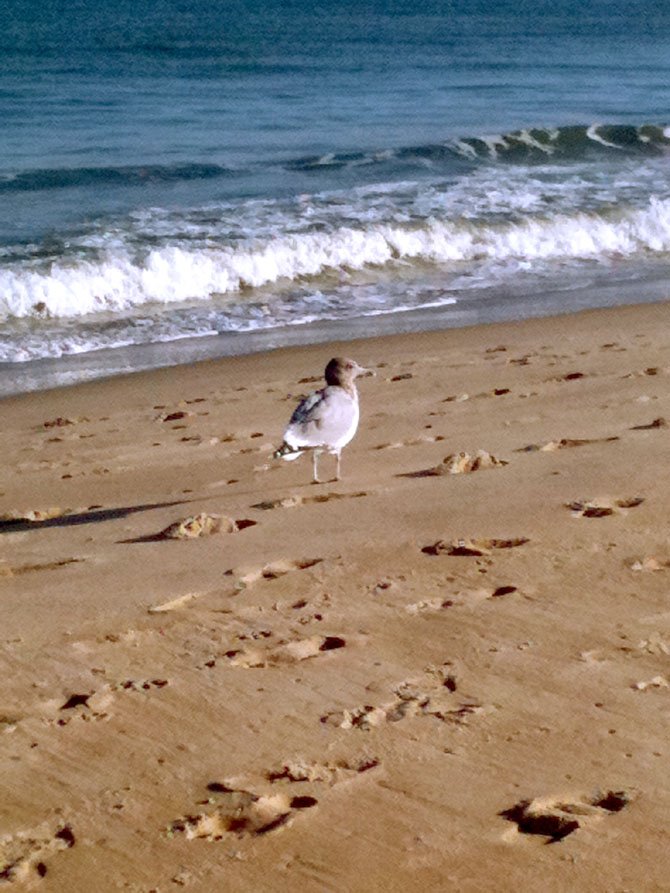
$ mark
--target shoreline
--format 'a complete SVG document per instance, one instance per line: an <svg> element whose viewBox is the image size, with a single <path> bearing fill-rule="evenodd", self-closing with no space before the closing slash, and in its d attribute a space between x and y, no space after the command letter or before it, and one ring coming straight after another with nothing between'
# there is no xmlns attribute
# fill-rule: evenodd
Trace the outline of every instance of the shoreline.
<svg viewBox="0 0 670 893"><path fill-rule="evenodd" d="M665 302L669 299L666 278L657 270L654 277L630 284L618 282L587 286L569 291L547 291L539 304L534 292L520 295L489 296L471 306L460 302L437 308L385 313L374 316L322 321L250 332L230 333L100 350L18 363L0 364L0 399L34 391L73 386L88 381L162 368L168 368L227 357L251 355L279 349L340 342L357 341L372 337L416 334L500 323L520 323L524 320L569 315L587 310Z"/></svg>
<svg viewBox="0 0 670 893"><path fill-rule="evenodd" d="M632 305L511 322L293 347L148 371L4 398L0 494L0 590L3 606L0 774L4 781L0 839L0 870L17 888L47 874L51 890L120 889L275 891L367 888L486 891L663 889L670 869L665 827L670 795L666 776L670 549L670 475L667 470L670 359L669 302ZM271 453L298 398L320 385L326 360L342 353L376 369L377 378L359 380L362 424L342 456L343 480L312 486L309 460L277 463ZM234 520L238 527L184 540L163 534L173 524L202 513ZM482 451L494 459L473 473L449 474L445 457Z"/></svg>

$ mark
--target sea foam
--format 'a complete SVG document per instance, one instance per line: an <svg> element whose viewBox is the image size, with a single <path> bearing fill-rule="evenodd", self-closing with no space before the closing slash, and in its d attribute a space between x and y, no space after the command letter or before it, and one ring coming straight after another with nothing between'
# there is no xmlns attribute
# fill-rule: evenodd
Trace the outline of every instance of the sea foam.
<svg viewBox="0 0 670 893"><path fill-rule="evenodd" d="M621 211L579 212L554 216L528 215L517 221L442 220L431 217L398 225L380 224L335 227L330 231L286 233L274 239L240 239L236 244L217 247L164 246L136 255L126 248L103 250L98 260L74 258L32 268L8 265L0 272L0 319L23 318L74 318L96 313L121 314L144 305L164 305L207 300L216 295L232 295L270 285L285 287L326 274L345 275L349 272L419 262L444 265L446 276L455 264L461 273L465 264L473 269L488 261L520 264L543 261L579 262L670 251L670 200L652 198L645 208Z"/></svg>

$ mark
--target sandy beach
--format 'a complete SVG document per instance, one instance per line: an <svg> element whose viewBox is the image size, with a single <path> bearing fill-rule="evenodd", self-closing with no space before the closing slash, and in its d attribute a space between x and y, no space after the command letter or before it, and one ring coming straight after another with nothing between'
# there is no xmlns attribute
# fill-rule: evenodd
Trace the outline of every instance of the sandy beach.
<svg viewBox="0 0 670 893"><path fill-rule="evenodd" d="M0 591L2 620L0 884L53 891L401 891L660 891L670 889L668 748L670 681L670 477L667 447L670 420L668 304L653 304L514 323L293 349L138 374L2 401L0 508ZM287 464L271 458L298 398L321 385L323 368L331 356L350 356L377 373L359 381L362 424L342 456L342 481L313 486L309 456Z"/></svg>

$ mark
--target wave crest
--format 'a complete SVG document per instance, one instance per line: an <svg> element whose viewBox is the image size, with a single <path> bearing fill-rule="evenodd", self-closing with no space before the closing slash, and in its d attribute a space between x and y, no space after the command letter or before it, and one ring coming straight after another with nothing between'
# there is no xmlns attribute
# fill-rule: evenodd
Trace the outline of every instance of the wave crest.
<svg viewBox="0 0 670 893"><path fill-rule="evenodd" d="M205 301L218 294L230 294L274 284L292 284L324 274L341 274L370 267L423 262L472 269L485 262L508 263L596 260L670 251L670 200L652 199L647 207L614 214L584 212L495 224L488 222L427 220L422 224L391 225L377 224L359 228L340 227L330 232L289 233L275 239L245 241L234 247L211 248L165 247L154 249L139 259L126 250L107 251L98 261L55 262L44 269L11 268L0 271L0 319L36 317L77 317L99 312L121 313L146 304L169 304L191 301Z"/></svg>
<svg viewBox="0 0 670 893"><path fill-rule="evenodd" d="M390 162L446 164L457 162L483 162L498 161L512 163L544 162L550 159L575 161L614 154L657 156L670 152L670 128L655 124L632 125L592 123L588 125L571 125L553 128L531 128L490 136L469 136L438 143L377 152L330 153L325 155L304 157L287 163L288 168L294 170L311 170L348 167L364 164L382 164Z"/></svg>
<svg viewBox="0 0 670 893"><path fill-rule="evenodd" d="M670 127L654 124L633 125L593 123L589 125L572 125L555 128L533 128L488 136L473 136L447 140L442 143L369 151L336 152L285 160L280 167L297 172L319 172L364 166L423 168L427 165L441 168L488 162L527 163L565 160L575 161L601 158L605 155L656 157L670 153ZM217 164L196 162L170 165L151 164L114 167L93 167L29 170L0 177L0 193L7 193L98 186L140 186L145 184L233 177L249 172ZM254 167L276 168L277 164L259 161Z"/></svg>

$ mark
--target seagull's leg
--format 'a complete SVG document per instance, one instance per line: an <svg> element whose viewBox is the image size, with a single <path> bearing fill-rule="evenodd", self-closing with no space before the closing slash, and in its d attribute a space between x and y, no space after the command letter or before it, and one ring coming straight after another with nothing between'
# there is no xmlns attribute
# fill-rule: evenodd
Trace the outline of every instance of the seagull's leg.
<svg viewBox="0 0 670 893"><path fill-rule="evenodd" d="M336 453L336 458L337 462L336 469L336 479L338 482L341 478L340 479L341 457L341 452L339 449Z"/></svg>
<svg viewBox="0 0 670 893"><path fill-rule="evenodd" d="M313 483L320 483L318 475L318 460L319 450L314 449L312 454L313 456Z"/></svg>

